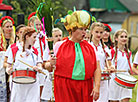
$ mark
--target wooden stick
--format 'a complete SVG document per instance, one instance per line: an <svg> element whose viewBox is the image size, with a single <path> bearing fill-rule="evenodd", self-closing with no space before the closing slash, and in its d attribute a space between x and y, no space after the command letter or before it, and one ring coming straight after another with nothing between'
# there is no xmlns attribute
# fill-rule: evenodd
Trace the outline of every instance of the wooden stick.
<svg viewBox="0 0 138 102"><path fill-rule="evenodd" d="M108 70L109 68L109 64L107 58L105 60L107 67Z"/></svg>
<svg viewBox="0 0 138 102"><path fill-rule="evenodd" d="M125 70L117 70L114 72L128 72Z"/></svg>
<svg viewBox="0 0 138 102"><path fill-rule="evenodd" d="M32 68L34 67L20 60L17 60L24 64L30 67L31 68ZM44 74L45 75L46 75L41 69L40 73Z"/></svg>
<svg viewBox="0 0 138 102"><path fill-rule="evenodd" d="M117 72L128 72L125 70L115 70L115 74ZM106 57L106 61L107 69L109 69L109 64L107 59Z"/></svg>
<svg viewBox="0 0 138 102"><path fill-rule="evenodd" d="M116 71L112 73L121 72L128 72L125 70L114 70ZM102 70L105 71L109 71L107 70Z"/></svg>

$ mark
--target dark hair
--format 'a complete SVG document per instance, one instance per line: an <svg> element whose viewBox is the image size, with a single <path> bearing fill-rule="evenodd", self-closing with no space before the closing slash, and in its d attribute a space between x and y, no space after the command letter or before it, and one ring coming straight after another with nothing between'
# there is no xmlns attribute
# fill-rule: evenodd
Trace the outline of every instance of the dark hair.
<svg viewBox="0 0 138 102"><path fill-rule="evenodd" d="M106 25L105 27L105 31L110 32L110 30Z"/></svg>
<svg viewBox="0 0 138 102"><path fill-rule="evenodd" d="M27 27L23 24L21 24L17 26L16 29L16 33L21 29L19 28L25 27ZM18 38L20 37L16 35L15 37L15 41L14 41L16 44L16 38L20 39Z"/></svg>
<svg viewBox="0 0 138 102"><path fill-rule="evenodd" d="M107 47L108 45L109 50L110 49L114 47L114 44L111 39L110 35L109 34L108 41L109 42L104 42Z"/></svg>
<svg viewBox="0 0 138 102"><path fill-rule="evenodd" d="M16 32L17 32L21 29L19 28L25 27L27 27L23 24L21 24L16 27Z"/></svg>

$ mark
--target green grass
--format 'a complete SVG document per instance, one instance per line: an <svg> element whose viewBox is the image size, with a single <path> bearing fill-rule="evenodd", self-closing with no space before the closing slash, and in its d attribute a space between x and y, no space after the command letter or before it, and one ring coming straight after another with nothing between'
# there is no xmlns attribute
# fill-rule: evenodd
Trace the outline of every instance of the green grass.
<svg viewBox="0 0 138 102"><path fill-rule="evenodd" d="M138 82L133 90L132 96L132 100L131 98L129 102L136 102L137 94L137 92ZM133 76L138 79L138 75Z"/></svg>

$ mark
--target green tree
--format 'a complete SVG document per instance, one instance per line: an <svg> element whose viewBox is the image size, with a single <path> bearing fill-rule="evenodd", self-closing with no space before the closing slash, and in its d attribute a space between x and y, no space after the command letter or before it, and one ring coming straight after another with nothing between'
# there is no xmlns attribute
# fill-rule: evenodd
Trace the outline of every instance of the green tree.
<svg viewBox="0 0 138 102"><path fill-rule="evenodd" d="M4 2L8 3L6 4L11 4L14 9L13 11L13 15L12 15L15 21L15 24L17 24L17 14L21 14L21 13L25 15L25 24L27 24L28 20L29 19L27 19L30 13L35 12L38 6L32 6L26 1L32 1L30 0L9 0L11 1L7 0L4 0ZM73 5L71 4L76 0L67 0L69 1L65 0L50 0L52 1L51 4L54 12L54 16L55 20L59 18L63 17L67 15L67 11L71 9L73 9ZM63 30L65 30L63 24L61 23L57 23L59 24L53 26L58 27L62 29ZM32 0L36 2L36 3L42 1L47 1L45 0Z"/></svg>
<svg viewBox="0 0 138 102"><path fill-rule="evenodd" d="M23 14L24 14L24 13L21 8L19 3L16 1L12 1L10 2L14 9L13 8L13 12L12 16L15 22L15 25L17 25L17 14L20 14L18 13Z"/></svg>
<svg viewBox="0 0 138 102"><path fill-rule="evenodd" d="M7 0L3 0L4 1L1 3L6 4L8 5L9 4Z"/></svg>

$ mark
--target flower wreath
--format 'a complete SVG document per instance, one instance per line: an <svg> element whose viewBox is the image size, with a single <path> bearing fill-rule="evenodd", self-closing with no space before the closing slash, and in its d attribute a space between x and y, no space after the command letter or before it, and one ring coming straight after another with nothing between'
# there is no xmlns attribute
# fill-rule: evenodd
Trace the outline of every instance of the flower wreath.
<svg viewBox="0 0 138 102"><path fill-rule="evenodd" d="M104 25L109 31L110 33L112 30L112 28L107 24L103 23Z"/></svg>
<svg viewBox="0 0 138 102"><path fill-rule="evenodd" d="M35 16L36 12L32 12L28 17L28 21L32 16Z"/></svg>
<svg viewBox="0 0 138 102"><path fill-rule="evenodd" d="M0 28L2 25L3 21L7 20L5 19L10 19L14 25L14 20L9 16L5 16L1 18L0 21Z"/></svg>

